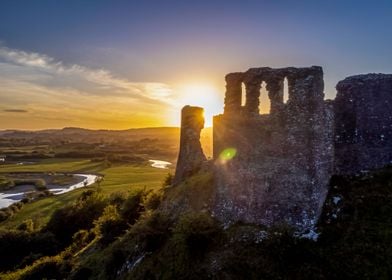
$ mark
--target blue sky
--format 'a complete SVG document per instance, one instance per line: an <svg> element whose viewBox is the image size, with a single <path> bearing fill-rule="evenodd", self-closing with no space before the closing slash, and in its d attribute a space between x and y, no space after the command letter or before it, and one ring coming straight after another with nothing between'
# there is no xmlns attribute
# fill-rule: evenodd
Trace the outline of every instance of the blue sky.
<svg viewBox="0 0 392 280"><path fill-rule="evenodd" d="M392 1L226 1L193 1L57 0L1 0L0 8L0 77L7 88L0 91L0 117L12 114L13 118L21 120L12 124L0 124L0 128L18 127L23 128L60 127L68 124L88 127L123 128L133 126L172 125L178 120L173 116L184 101L191 102L190 97L182 98L183 93L193 94L195 85L216 90L216 99L200 100L212 104L216 113L223 104L224 76L227 72L244 71L250 67L265 66L275 67L320 65L325 69L326 97L333 98L335 94L334 86L340 80L352 74L375 72L392 73ZM112 108L99 109L101 118L83 116L83 106L76 106L75 101L98 95L102 101L95 106L102 108L114 92L122 92L115 95L119 103L112 99ZM64 121L48 120L50 110L59 105L59 98L70 112L63 112ZM23 102L25 91L37 91L26 98L32 102ZM105 72L105 85L96 80ZM156 111L162 112L171 117L161 118ZM37 58L43 59L43 64L37 65ZM11 110L25 110L27 113L18 113ZM41 123L36 126L32 120ZM73 99L68 98L73 91ZM27 123L27 114L31 122Z"/></svg>

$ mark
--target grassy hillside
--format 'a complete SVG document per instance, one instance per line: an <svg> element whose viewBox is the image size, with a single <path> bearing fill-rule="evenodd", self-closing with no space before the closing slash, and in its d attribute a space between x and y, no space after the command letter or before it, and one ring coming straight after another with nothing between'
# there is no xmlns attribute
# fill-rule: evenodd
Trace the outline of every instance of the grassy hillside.
<svg viewBox="0 0 392 280"><path fill-rule="evenodd" d="M155 192L138 192L113 199L98 193L82 194L71 207L60 208L52 217L47 226L40 231L22 231L0 234L0 245L22 237L30 241L25 245L33 249L36 244L50 243L44 248L52 248L51 253L35 249L35 258L23 258L23 249L18 257L24 261L13 267L14 272L2 273L3 279L38 279L42 278L95 279L372 279L390 279L392 272L392 232L391 228L392 206L392 166L356 177L334 177L331 181L331 187L318 228L318 240L298 236L289 228L283 226L269 229L249 224L237 224L225 229L209 215L203 202L208 198L212 183L210 174L201 172L179 186ZM179 214L175 219L166 208L164 201L158 209L159 202L162 197L179 207ZM181 208L185 200L191 202L191 207ZM78 224L76 218L81 216L86 223ZM69 235L59 234L68 228ZM71 221L71 230L66 225ZM11 267L5 262L2 267ZM44 240L40 236L48 236ZM76 232L75 238L70 237Z"/></svg>

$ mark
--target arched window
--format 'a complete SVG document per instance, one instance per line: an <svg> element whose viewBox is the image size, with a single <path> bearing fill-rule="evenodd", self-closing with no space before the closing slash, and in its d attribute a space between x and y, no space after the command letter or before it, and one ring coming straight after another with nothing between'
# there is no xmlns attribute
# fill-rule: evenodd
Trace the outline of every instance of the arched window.
<svg viewBox="0 0 392 280"><path fill-rule="evenodd" d="M245 106L246 102L246 91L245 84L243 83L241 83L241 105L242 107Z"/></svg>
<svg viewBox="0 0 392 280"><path fill-rule="evenodd" d="M270 108L271 104L266 86L267 86L266 82L263 81L261 85L259 99L259 113L262 114L269 114L270 112Z"/></svg>
<svg viewBox="0 0 392 280"><path fill-rule="evenodd" d="M283 90L283 102L286 103L287 103L287 102L289 98L289 93L288 82L287 78L284 79Z"/></svg>

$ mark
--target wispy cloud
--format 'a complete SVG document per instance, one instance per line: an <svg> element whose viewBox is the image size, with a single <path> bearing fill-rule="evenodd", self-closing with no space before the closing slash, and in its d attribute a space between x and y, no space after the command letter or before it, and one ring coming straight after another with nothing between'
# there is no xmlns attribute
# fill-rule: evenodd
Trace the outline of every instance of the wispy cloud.
<svg viewBox="0 0 392 280"><path fill-rule="evenodd" d="M51 82L54 83L60 79L68 83L70 78L75 80L76 84L67 84L67 87L77 87L87 83L93 89L87 92L94 94L98 93L94 89L100 92L111 90L110 94L136 96L159 101L167 103L171 93L170 87L162 83L144 83L132 82L124 78L117 77L107 70L103 69L94 69L76 64L67 65L61 61L57 61L53 58L46 55L32 52L27 52L20 50L12 49L5 47L0 47L0 61L13 65L27 68L31 71L35 71L38 76L42 77L43 74L50 74ZM59 80L59 85L63 84Z"/></svg>
<svg viewBox="0 0 392 280"><path fill-rule="evenodd" d="M74 125L94 127L106 127L110 126L114 128L136 126L165 125L167 121L164 117L165 112L174 110L177 105L174 99L175 95L170 87L164 83L134 82L128 79L114 74L106 69L96 69L76 64L67 64L46 55L8 48L0 45L0 103L4 109L0 113L0 119L2 114L22 112L27 116L12 119L16 126L34 126L34 121L41 125L60 126ZM70 120L75 123L64 123L59 120ZM51 119L51 124L44 123ZM59 122L55 123L57 115Z"/></svg>
<svg viewBox="0 0 392 280"><path fill-rule="evenodd" d="M28 66L38 67L43 68L49 68L53 65L54 59L49 57L48 56L36 53L30 53L19 50L12 49L5 47L1 47L0 50L0 57L1 57L7 61L13 63L17 63L21 65Z"/></svg>
<svg viewBox="0 0 392 280"><path fill-rule="evenodd" d="M4 109L3 112L14 113L25 113L29 112L27 110L19 109Z"/></svg>

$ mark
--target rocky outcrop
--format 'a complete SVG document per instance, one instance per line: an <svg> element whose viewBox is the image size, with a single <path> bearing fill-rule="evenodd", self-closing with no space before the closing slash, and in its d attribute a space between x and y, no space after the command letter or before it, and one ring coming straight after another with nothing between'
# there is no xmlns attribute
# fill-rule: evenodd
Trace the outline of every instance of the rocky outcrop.
<svg viewBox="0 0 392 280"><path fill-rule="evenodd" d="M181 115L181 125L180 146L180 150L174 180L174 184L177 184L189 176L196 173L202 166L206 162L206 158L203 152L200 140L200 135L201 131L204 127L204 109L199 107L184 106L182 110Z"/></svg>
<svg viewBox="0 0 392 280"><path fill-rule="evenodd" d="M368 74L349 77L338 83L336 87L337 91L334 107L336 121L335 136L335 171L339 174L350 174L359 172L365 170L383 167L384 165L392 163L392 75L382 74Z"/></svg>

